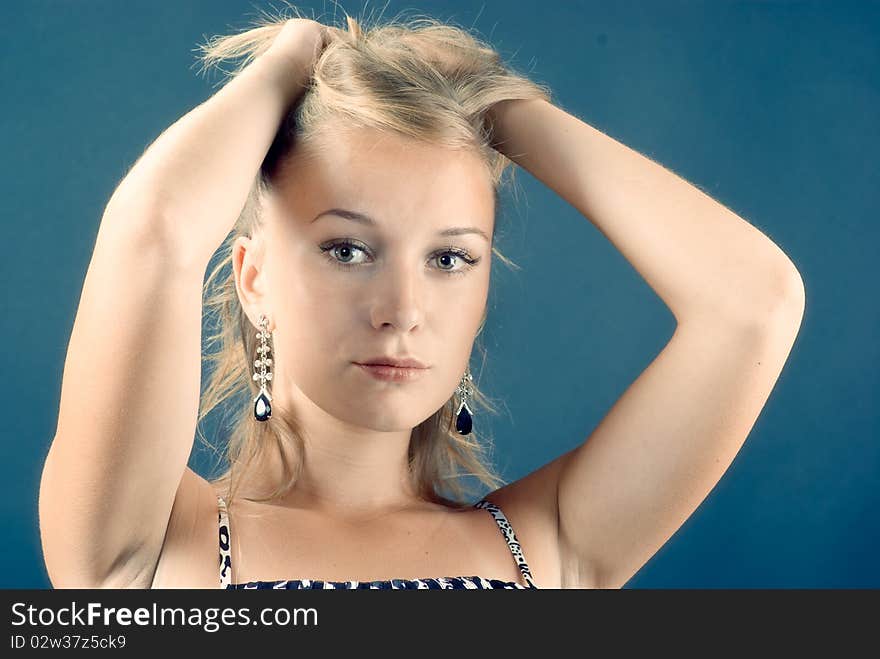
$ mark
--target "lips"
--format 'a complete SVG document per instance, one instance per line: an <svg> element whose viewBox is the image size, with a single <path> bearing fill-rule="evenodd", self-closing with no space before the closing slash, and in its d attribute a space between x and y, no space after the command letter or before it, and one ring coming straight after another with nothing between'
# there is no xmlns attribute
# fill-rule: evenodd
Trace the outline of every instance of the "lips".
<svg viewBox="0 0 880 659"><path fill-rule="evenodd" d="M424 369L428 367L420 361L412 357L378 356L354 363L367 366L386 366L402 368Z"/></svg>
<svg viewBox="0 0 880 659"><path fill-rule="evenodd" d="M377 364L362 364L355 362L359 369L376 379L381 380L395 382L406 382L414 380L421 377L427 372L428 368L400 367Z"/></svg>

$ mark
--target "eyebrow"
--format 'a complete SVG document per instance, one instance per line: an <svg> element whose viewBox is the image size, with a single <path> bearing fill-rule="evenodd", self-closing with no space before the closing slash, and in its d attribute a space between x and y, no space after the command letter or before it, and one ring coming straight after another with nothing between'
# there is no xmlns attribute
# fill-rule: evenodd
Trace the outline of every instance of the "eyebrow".
<svg viewBox="0 0 880 659"><path fill-rule="evenodd" d="M375 227L379 224L375 219L364 213L343 209L333 208L320 213L311 221L313 222L326 215L335 215L344 219L366 225ZM441 236L452 236L468 234L475 234L483 237L486 241L491 243L489 236L482 230L476 227L454 227L439 231L436 235Z"/></svg>

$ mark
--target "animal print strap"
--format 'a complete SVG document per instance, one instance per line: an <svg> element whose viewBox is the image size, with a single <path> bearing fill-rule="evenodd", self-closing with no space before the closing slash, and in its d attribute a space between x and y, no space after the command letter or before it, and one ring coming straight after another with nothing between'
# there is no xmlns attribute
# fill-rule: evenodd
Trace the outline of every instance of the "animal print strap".
<svg viewBox="0 0 880 659"><path fill-rule="evenodd" d="M231 558L230 528L226 504L222 498L218 494L218 506L219 512L218 516L219 528L219 554L220 582L221 588L227 588L231 582L232 571Z"/></svg>
<svg viewBox="0 0 880 659"><path fill-rule="evenodd" d="M499 506L484 499L473 505L474 507L488 510L492 515L498 525L527 584L531 588L537 588L517 538L511 525Z"/></svg>

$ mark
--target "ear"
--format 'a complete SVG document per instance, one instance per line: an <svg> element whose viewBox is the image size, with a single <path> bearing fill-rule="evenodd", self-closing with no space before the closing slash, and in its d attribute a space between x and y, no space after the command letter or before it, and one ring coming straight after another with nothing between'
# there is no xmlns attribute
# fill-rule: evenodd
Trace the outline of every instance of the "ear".
<svg viewBox="0 0 880 659"><path fill-rule="evenodd" d="M232 252L232 263L237 294L241 305L254 327L259 327L259 316L264 313L270 317L269 331L273 331L272 314L269 309L267 293L266 273L264 269L265 243L258 237L239 236L233 243Z"/></svg>

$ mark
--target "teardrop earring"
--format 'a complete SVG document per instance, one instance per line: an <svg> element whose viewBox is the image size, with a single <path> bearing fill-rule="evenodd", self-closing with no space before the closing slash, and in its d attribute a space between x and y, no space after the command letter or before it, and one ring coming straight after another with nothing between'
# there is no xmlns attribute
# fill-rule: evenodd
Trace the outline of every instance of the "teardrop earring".
<svg viewBox="0 0 880 659"><path fill-rule="evenodd" d="M467 404L468 398L472 392L471 384L473 380L468 366L457 388L461 401L456 412L456 429L459 434L464 435L468 435L472 430L472 419L473 413Z"/></svg>
<svg viewBox="0 0 880 659"><path fill-rule="evenodd" d="M268 319L265 314L261 314L259 319L260 331L256 334L256 338L260 339L260 344L256 350L259 356L254 362L254 368L260 370L253 375L253 381L260 381L260 391L254 402L254 416L257 421L266 422L271 416L271 403L272 397L266 386L267 381L272 381L272 373L267 370L273 360L266 356L270 351L267 340L272 335L268 330Z"/></svg>

